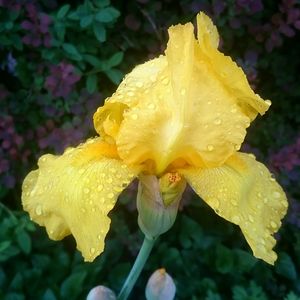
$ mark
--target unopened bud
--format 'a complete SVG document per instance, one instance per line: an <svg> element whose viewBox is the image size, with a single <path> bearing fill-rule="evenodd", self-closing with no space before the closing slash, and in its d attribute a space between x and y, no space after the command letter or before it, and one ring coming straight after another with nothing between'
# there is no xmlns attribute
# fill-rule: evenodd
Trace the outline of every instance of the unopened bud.
<svg viewBox="0 0 300 300"><path fill-rule="evenodd" d="M99 285L90 290L90 291L86 299L87 300L116 300L116 296L114 292L110 289L104 286Z"/></svg>
<svg viewBox="0 0 300 300"><path fill-rule="evenodd" d="M175 296L176 291L176 287L172 278L163 268L155 271L148 280L145 292L146 298L148 300L173 300Z"/></svg>
<svg viewBox="0 0 300 300"><path fill-rule="evenodd" d="M141 229L148 238L155 238L169 230L174 223L176 218L179 204L184 190L186 186L185 180L177 173L168 173L159 178L153 175L139 175L139 183L137 199L137 208L139 213L138 222Z"/></svg>

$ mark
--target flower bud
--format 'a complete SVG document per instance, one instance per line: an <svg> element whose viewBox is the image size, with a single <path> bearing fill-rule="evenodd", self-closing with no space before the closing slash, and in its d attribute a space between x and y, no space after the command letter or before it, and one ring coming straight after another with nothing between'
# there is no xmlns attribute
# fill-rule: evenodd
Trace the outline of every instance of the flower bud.
<svg viewBox="0 0 300 300"><path fill-rule="evenodd" d="M186 186L185 180L177 173L168 173L159 178L153 175L139 175L139 184L137 198L137 208L139 213L138 222L141 229L146 236L151 239L155 238L169 230L174 223L176 218L179 204L184 190Z"/></svg>
<svg viewBox="0 0 300 300"><path fill-rule="evenodd" d="M172 278L163 268L155 271L148 280L145 292L146 298L148 300L173 300L175 296L176 291L176 287Z"/></svg>
<svg viewBox="0 0 300 300"><path fill-rule="evenodd" d="M90 291L86 299L87 300L116 300L116 296L114 292L110 289L104 286L100 285L99 285L90 290Z"/></svg>

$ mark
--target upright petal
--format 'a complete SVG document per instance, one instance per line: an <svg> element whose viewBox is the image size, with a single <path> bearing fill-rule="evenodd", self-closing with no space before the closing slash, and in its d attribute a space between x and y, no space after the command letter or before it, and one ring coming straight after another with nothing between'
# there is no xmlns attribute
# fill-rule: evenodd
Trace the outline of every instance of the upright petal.
<svg viewBox="0 0 300 300"><path fill-rule="evenodd" d="M175 161L183 161L189 165L200 167L215 167L223 164L226 159L239 149L246 134L246 129L258 113L263 114L270 105L252 91L243 72L230 58L225 56L217 50L217 46L219 38L216 28L207 16L201 13L198 17L198 43L194 35L194 29L191 23L173 26L169 30L169 39L165 56L161 56L135 68L131 73L126 76L114 95L108 99L103 107L98 109L94 117L95 128L101 134L112 136L117 146L120 157L128 164L139 164L145 162L152 161L155 166L155 173L162 173Z"/></svg>
<svg viewBox="0 0 300 300"><path fill-rule="evenodd" d="M229 221L240 226L243 233L255 256L262 259L273 265L277 257L275 252L272 249L277 241L271 235L277 231L281 224L281 220L286 212L288 204L284 191L271 175L267 168L262 164L256 161L252 154L237 153L229 158L223 166L209 169L193 169L181 170L188 182L198 195L209 205L214 209L217 214Z"/></svg>
<svg viewBox="0 0 300 300"><path fill-rule="evenodd" d="M108 214L114 206L118 196L121 192L137 174L138 170L127 166L117 159L115 150L99 138L94 138L76 148L68 148L61 157L48 154L41 157L38 163L39 169L29 173L23 182L22 202L25 210L29 212L31 218L40 225L45 227L50 238L58 241L71 233L76 238L77 247L82 253L86 261L91 261L103 251L105 237L109 229L110 221Z"/></svg>

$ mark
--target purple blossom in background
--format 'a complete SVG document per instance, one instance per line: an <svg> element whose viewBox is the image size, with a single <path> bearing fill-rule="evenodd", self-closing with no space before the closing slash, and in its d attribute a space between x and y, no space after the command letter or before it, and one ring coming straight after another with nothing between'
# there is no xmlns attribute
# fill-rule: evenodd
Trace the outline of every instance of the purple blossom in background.
<svg viewBox="0 0 300 300"><path fill-rule="evenodd" d="M18 11L20 10L22 6L21 1L7 0L0 0L0 7L3 7L9 9L9 10Z"/></svg>
<svg viewBox="0 0 300 300"><path fill-rule="evenodd" d="M292 144L284 147L278 152L272 155L270 160L273 167L274 168L279 171L292 171L295 167L300 166L300 137L298 137L295 143Z"/></svg>
<svg viewBox="0 0 300 300"><path fill-rule="evenodd" d="M75 83L80 80L80 76L76 74L75 75L74 69L75 70L74 66L65 62L62 62L57 65L54 65L50 66L50 74L46 79L45 84L45 88L55 97L61 97L66 98L70 93L74 87Z"/></svg>
<svg viewBox="0 0 300 300"><path fill-rule="evenodd" d="M23 160L23 154L20 150L24 142L22 137L16 132L13 118L10 116L1 116L0 119L0 183L4 185L4 187L9 188L13 188L16 182L16 178L11 172L13 168L13 165L16 161Z"/></svg>
<svg viewBox="0 0 300 300"><path fill-rule="evenodd" d="M299 229L300 229L300 203L295 199L291 199L289 208L287 221L291 224L295 226Z"/></svg>
<svg viewBox="0 0 300 300"><path fill-rule="evenodd" d="M260 0L237 0L236 3L239 8L241 8L246 9L249 13L254 14L263 10L264 7L262 1Z"/></svg>
<svg viewBox="0 0 300 300"><path fill-rule="evenodd" d="M52 22L51 18L47 14L39 13L35 5L31 3L26 5L27 14L29 19L30 20L26 20L21 23L21 27L28 32L22 39L23 43L27 45L30 45L34 47L38 47L42 45L46 47L51 47L51 36L49 32L49 27Z"/></svg>
<svg viewBox="0 0 300 300"><path fill-rule="evenodd" d="M91 95L84 90L82 90L80 96L76 102L70 105L71 121L65 122L61 127L61 121L56 128L55 122L51 119L47 120L43 126L37 127L35 134L36 135L41 152L36 156L39 156L45 152L47 148L52 148L58 154L62 153L65 148L69 146L74 146L83 141L88 136L90 131L93 130L92 115L102 103L102 99L99 93Z"/></svg>

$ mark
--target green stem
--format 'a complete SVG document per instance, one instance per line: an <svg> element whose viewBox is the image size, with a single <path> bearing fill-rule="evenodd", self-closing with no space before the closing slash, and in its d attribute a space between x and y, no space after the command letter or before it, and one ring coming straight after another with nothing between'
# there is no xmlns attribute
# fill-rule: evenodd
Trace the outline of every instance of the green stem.
<svg viewBox="0 0 300 300"><path fill-rule="evenodd" d="M150 239L145 236L143 243L138 255L132 268L120 292L117 298L117 300L125 300L127 299L135 284L147 260L156 240L156 238L152 239Z"/></svg>

